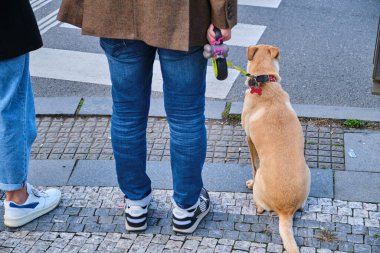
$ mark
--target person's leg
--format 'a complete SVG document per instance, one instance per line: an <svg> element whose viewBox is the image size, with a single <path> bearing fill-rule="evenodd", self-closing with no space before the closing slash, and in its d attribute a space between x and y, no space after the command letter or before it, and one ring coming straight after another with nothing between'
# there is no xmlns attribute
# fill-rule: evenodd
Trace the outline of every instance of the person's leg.
<svg viewBox="0 0 380 253"><path fill-rule="evenodd" d="M112 85L113 110L111 124L111 139L114 154L119 185L126 198L133 200L141 200L150 194L151 190L151 182L146 173L146 155L147 151L146 136L146 132L150 100L153 65L156 49L147 45L143 42L139 41L122 40L114 39L102 39L100 41L101 45L105 52L109 63Z"/></svg>
<svg viewBox="0 0 380 253"><path fill-rule="evenodd" d="M32 144L36 137L36 132L34 104L29 72L29 53L21 56L7 60L0 61L0 189L7 192L7 200L14 200L19 203L26 200L26 192L24 186L27 178L30 153Z"/></svg>
<svg viewBox="0 0 380 253"><path fill-rule="evenodd" d="M182 208L187 208L196 204L199 198L203 184L201 175L206 153L206 133L204 112L205 108L206 71L207 65L207 61L203 56L201 47L191 48L189 52L185 52L163 49L158 49L164 83L164 100L165 108L170 129L170 147L174 194L173 198L176 204Z"/></svg>
<svg viewBox="0 0 380 253"><path fill-rule="evenodd" d="M146 138L146 132L150 102L151 86L156 48L148 46L143 41L111 39L107 39L101 38L100 43L107 57L111 76L112 86L113 110L111 125L111 139L116 165L117 175L119 186L126 198L126 208L127 220L126 225L128 230L142 230L146 228L146 221L147 207L151 198L151 182L146 172L147 147ZM134 213L141 213L135 217L128 217L129 213L129 208L138 208L145 207L141 210L135 210Z"/></svg>
<svg viewBox="0 0 380 253"><path fill-rule="evenodd" d="M4 202L4 225L11 227L19 227L54 209L59 203L61 196L60 190L55 189L50 189L44 192L37 191L30 185L26 183L28 173L28 169L31 147L36 137L35 113L33 96L29 70L29 53L21 56L7 60L0 61L0 188L6 192L6 199Z"/></svg>

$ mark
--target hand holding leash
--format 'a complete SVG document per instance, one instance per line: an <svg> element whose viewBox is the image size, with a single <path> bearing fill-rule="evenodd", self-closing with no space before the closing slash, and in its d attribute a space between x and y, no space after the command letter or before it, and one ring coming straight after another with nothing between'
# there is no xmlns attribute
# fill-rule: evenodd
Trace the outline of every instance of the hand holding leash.
<svg viewBox="0 0 380 253"><path fill-rule="evenodd" d="M228 54L229 49L227 45L223 44L223 37L220 29L215 27L214 26L214 31L216 35L216 37L215 41L211 42L211 44L207 44L204 46L204 50L203 54L206 59L212 58L215 74L217 79L220 80L225 80L228 76L228 71L226 58Z"/></svg>

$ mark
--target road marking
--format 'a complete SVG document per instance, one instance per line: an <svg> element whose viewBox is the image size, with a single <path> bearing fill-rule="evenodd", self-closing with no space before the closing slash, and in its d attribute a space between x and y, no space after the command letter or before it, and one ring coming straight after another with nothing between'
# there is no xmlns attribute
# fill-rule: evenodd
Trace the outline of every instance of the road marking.
<svg viewBox="0 0 380 253"><path fill-rule="evenodd" d="M232 30L232 39L226 42L227 45L247 47L251 45L256 45L264 32L266 28L266 26L254 25L244 24L238 23Z"/></svg>
<svg viewBox="0 0 380 253"><path fill-rule="evenodd" d="M43 3L44 1L48 1L46 0L36 0L38 1L34 1L30 3L32 8L33 8L37 5Z"/></svg>
<svg viewBox="0 0 380 253"><path fill-rule="evenodd" d="M67 23L63 23L59 26L63 28L74 29L81 29L81 28Z"/></svg>
<svg viewBox="0 0 380 253"><path fill-rule="evenodd" d="M51 0L42 0L44 1L39 1L35 4L32 5L33 11L36 11L49 3L53 1Z"/></svg>
<svg viewBox="0 0 380 253"><path fill-rule="evenodd" d="M43 18L37 22L38 24L41 35L47 32L47 31L60 23L61 22L57 21L57 16L59 9L57 9Z"/></svg>
<svg viewBox="0 0 380 253"><path fill-rule="evenodd" d="M58 13L59 9L58 9L54 11L43 18L37 22L39 26L54 16L56 16Z"/></svg>
<svg viewBox="0 0 380 253"><path fill-rule="evenodd" d="M31 75L37 77L57 79L106 85L111 85L108 64L105 56L102 54L89 53L74 51L55 49L43 48L31 53L31 60L30 67ZM209 66L207 69L207 82L206 97L214 98L225 99L239 74L239 72L233 69L229 69L229 78L223 81L219 81L215 79L213 68ZM152 90L155 91L162 92L162 78L159 61L155 61L153 75Z"/></svg>
<svg viewBox="0 0 380 253"><path fill-rule="evenodd" d="M274 8L278 8L281 2L281 0L240 0L238 1L239 5L257 6L260 7Z"/></svg>
<svg viewBox="0 0 380 253"><path fill-rule="evenodd" d="M54 21L55 22L51 24L42 30L40 31L41 35L42 35L52 28L60 24L60 21L56 21L58 20Z"/></svg>

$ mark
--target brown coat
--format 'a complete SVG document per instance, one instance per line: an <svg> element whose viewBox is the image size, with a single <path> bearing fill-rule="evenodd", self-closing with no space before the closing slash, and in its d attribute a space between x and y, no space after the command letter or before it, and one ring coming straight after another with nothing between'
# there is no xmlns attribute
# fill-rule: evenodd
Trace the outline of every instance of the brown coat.
<svg viewBox="0 0 380 253"><path fill-rule="evenodd" d="M237 23L237 0L62 0L58 18L59 20L82 28L82 34L100 37L143 40L149 45L157 47L177 50L186 51L192 46L207 44L206 33L208 27L211 23L220 28L231 28Z"/></svg>

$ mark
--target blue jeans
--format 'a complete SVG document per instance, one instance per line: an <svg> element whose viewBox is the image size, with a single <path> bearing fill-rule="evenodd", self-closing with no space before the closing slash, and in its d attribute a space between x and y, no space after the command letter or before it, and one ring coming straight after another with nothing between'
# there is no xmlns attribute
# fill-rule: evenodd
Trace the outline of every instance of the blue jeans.
<svg viewBox="0 0 380 253"><path fill-rule="evenodd" d="M27 179L28 169L31 147L37 135L35 120L35 113L33 96L29 70L29 54L25 54L14 58L6 60L0 60L0 189L4 191L9 191L18 190L22 188Z"/></svg>
<svg viewBox="0 0 380 253"><path fill-rule="evenodd" d="M173 178L174 200L180 207L186 208L195 204L199 198L200 192L203 185L201 174L206 155L206 133L204 112L205 108L205 84L207 63L202 54L203 49L199 47L191 48L189 52L183 52L152 47L141 41L100 38L100 43L108 59L112 83L113 111L111 125L111 136L117 171L118 183L126 198L133 200L140 200L146 198L151 192L151 182L146 172L147 148L146 132L150 102L153 65L157 50L159 57L163 81L164 104L170 131L170 143L171 165Z"/></svg>

